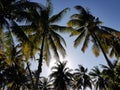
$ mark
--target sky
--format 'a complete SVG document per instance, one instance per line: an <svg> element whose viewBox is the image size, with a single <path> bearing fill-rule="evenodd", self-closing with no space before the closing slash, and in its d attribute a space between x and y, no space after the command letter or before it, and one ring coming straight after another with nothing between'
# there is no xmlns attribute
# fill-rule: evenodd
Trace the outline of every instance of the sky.
<svg viewBox="0 0 120 90"><path fill-rule="evenodd" d="M53 14L59 12L65 8L68 7L70 8L70 11L65 15L63 19L59 24L60 25L66 25L66 24L70 17L70 15L71 15L75 13L79 13L74 9L74 6L79 5L83 6L85 8L89 8L90 12L96 17L100 17L99 18L104 24L102 25L107 26L113 28L117 30L119 30L120 28L120 0L52 0L53 4ZM78 68L78 64L82 64L85 67L89 69L89 70L95 66L99 66L101 64L106 64L106 62L102 54L98 57L97 58L93 55L91 46L90 48L89 46L85 53L84 54L81 50L81 45L75 49L73 45L75 38L69 37L69 34L63 34L64 39L66 40L67 46L66 48L67 54L66 58L60 58L61 61L66 60L68 61L68 66L72 69ZM55 61L53 57L51 60L50 66L48 68L45 63L46 62L43 62L42 73L43 76L48 76L50 71L51 71L51 66L54 65ZM41 3L44 4L46 0L33 0L34 2L36 1ZM32 70L34 68L37 68L37 63L31 66ZM115 58L110 59L112 60Z"/></svg>

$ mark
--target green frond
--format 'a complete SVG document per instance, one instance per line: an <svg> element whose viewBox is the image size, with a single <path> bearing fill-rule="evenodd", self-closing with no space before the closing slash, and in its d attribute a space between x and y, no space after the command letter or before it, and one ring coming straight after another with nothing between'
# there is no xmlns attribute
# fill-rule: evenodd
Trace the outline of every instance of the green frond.
<svg viewBox="0 0 120 90"><path fill-rule="evenodd" d="M29 60L31 58L31 54L30 51L31 53L30 49L31 51L30 44L30 43L23 42L22 45L22 52L25 57L26 60Z"/></svg>
<svg viewBox="0 0 120 90"><path fill-rule="evenodd" d="M67 24L68 26L69 27L80 27L84 25L85 25L85 21L83 20L75 19L70 20Z"/></svg>
<svg viewBox="0 0 120 90"><path fill-rule="evenodd" d="M90 33L87 33L87 34L84 41L81 51L82 50L84 53L86 49L87 48L89 43Z"/></svg>
<svg viewBox="0 0 120 90"><path fill-rule="evenodd" d="M81 33L76 30L75 30L71 32L70 37L73 36L79 35Z"/></svg>
<svg viewBox="0 0 120 90"><path fill-rule="evenodd" d="M38 49L40 44L42 43L42 35L37 32L35 34L31 35L28 36L28 37L30 41L30 43L31 41L34 46L34 48Z"/></svg>
<svg viewBox="0 0 120 90"><path fill-rule="evenodd" d="M66 54L66 52L62 44L61 44L59 39L55 39L54 41L56 46L58 50L59 52L60 50L60 53L64 58Z"/></svg>
<svg viewBox="0 0 120 90"><path fill-rule="evenodd" d="M28 35L30 35L36 32L35 31L34 29L36 28L30 25L23 25L18 27L20 28Z"/></svg>
<svg viewBox="0 0 120 90"><path fill-rule="evenodd" d="M66 46L67 46L66 43L66 42L62 36L57 33L53 31L51 31L51 35L55 38L53 39L58 39L56 40L62 43Z"/></svg>
<svg viewBox="0 0 120 90"><path fill-rule="evenodd" d="M54 23L60 21L63 17L65 13L70 9L68 8L66 8L60 12L57 14L56 14L51 17L50 16L49 23Z"/></svg>
<svg viewBox="0 0 120 90"><path fill-rule="evenodd" d="M74 47L77 47L81 42L84 37L85 33L84 29L79 36L78 36L74 42Z"/></svg>
<svg viewBox="0 0 120 90"><path fill-rule="evenodd" d="M72 19L81 19L81 16L83 15L77 14L73 14L73 15L69 17Z"/></svg>
<svg viewBox="0 0 120 90"><path fill-rule="evenodd" d="M109 53L109 49L111 48L107 45L108 44L104 42L103 44L102 42L102 46L103 48L105 53Z"/></svg>
<svg viewBox="0 0 120 90"><path fill-rule="evenodd" d="M53 5L51 0L47 0L47 5L46 5L49 16L53 13Z"/></svg>
<svg viewBox="0 0 120 90"><path fill-rule="evenodd" d="M16 24L18 23L12 22L13 26L12 27L12 33L13 31L14 35L17 35L15 36L19 39L17 40L24 41L29 41L28 37L26 35L22 29Z"/></svg>
<svg viewBox="0 0 120 90"><path fill-rule="evenodd" d="M99 46L94 43L92 47L92 50L95 56L98 57L100 54L100 50Z"/></svg>
<svg viewBox="0 0 120 90"><path fill-rule="evenodd" d="M113 39L113 35L110 33L106 31L99 29L101 30L96 30L96 33L99 37L109 39L107 40L112 40ZM101 34L100 35L100 33L101 33Z"/></svg>
<svg viewBox="0 0 120 90"><path fill-rule="evenodd" d="M69 36L73 36L78 35L83 32L84 28L85 27L81 27L76 30L72 30L71 35Z"/></svg>
<svg viewBox="0 0 120 90"><path fill-rule="evenodd" d="M102 29L106 31L112 33L110 34L120 33L119 31L105 26L101 26Z"/></svg>
<svg viewBox="0 0 120 90"><path fill-rule="evenodd" d="M85 15L87 14L87 12L83 7L79 5L80 6L75 6L74 8L80 12Z"/></svg>
<svg viewBox="0 0 120 90"><path fill-rule="evenodd" d="M57 25L50 25L51 29L51 30L63 33L67 33L66 32L68 33L72 31L74 29L71 27L69 27Z"/></svg>

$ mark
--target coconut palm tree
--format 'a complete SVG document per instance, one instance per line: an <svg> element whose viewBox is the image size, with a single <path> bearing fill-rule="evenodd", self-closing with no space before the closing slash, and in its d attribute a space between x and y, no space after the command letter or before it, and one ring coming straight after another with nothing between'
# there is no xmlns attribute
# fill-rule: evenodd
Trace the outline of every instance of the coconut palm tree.
<svg viewBox="0 0 120 90"><path fill-rule="evenodd" d="M47 79L49 78L41 77L40 80L39 86L40 90L53 90L53 87L52 80Z"/></svg>
<svg viewBox="0 0 120 90"><path fill-rule="evenodd" d="M101 65L103 69L102 74L103 72L104 78L106 78L108 81L108 88L111 90L115 90L120 89L120 87L118 83L119 81L118 82L119 78L119 76L115 73L118 71L116 71L118 64L118 60L116 60L112 63L113 67L114 68L109 67L111 66Z"/></svg>
<svg viewBox="0 0 120 90"><path fill-rule="evenodd" d="M117 31L109 28L101 25L101 23L103 22L99 21L99 18L95 18L89 11L88 9L85 9L81 6L75 6L75 8L81 13L77 14L73 14L71 17L71 19L68 23L68 26L71 26L76 29L76 30L71 33L71 36L75 35L79 35L78 36L74 42L74 46L76 47L80 44L83 39L84 39L83 45L82 47L82 51L85 52L86 48L87 48L90 41L92 41L93 45L93 51L96 56L98 56L100 51L101 50L106 60L108 65L111 66L112 66L110 61L106 54L107 53L108 53L111 48L112 48L113 44L111 44L114 40L112 39L115 39L116 40L114 35L117 35L117 37L120 37L116 34L120 34Z"/></svg>
<svg viewBox="0 0 120 90"><path fill-rule="evenodd" d="M105 79L103 74L102 71L100 71L98 67L94 67L90 73L89 74L91 77L93 81L95 88L95 90L108 90L108 80L106 78Z"/></svg>
<svg viewBox="0 0 120 90"><path fill-rule="evenodd" d="M77 89L80 90L78 89L85 90L88 86L91 90L92 88L91 80L88 74L87 73L87 68L85 68L81 65L80 64L78 69L75 69L74 76L74 78L76 82L75 85L76 83L76 89Z"/></svg>
<svg viewBox="0 0 120 90"><path fill-rule="evenodd" d="M18 89L18 90L22 87L24 86L28 79L26 77L27 73L26 75L26 70L24 68L24 63L23 59L21 55L22 54L18 52L20 51L16 51L16 47L14 47L14 44L12 48L11 46L9 51L8 49L7 52L4 52L5 56L5 58L4 62L2 66L5 66L0 70L2 71L0 71L3 76L4 81L2 83L5 85L2 87L5 87L9 89ZM6 43L8 43L7 40Z"/></svg>
<svg viewBox="0 0 120 90"><path fill-rule="evenodd" d="M52 4L51 0L47 0L47 5L45 6L43 6L43 8L39 10L33 11L32 15L34 15L34 18L32 18L32 22L29 28L29 24L28 26L30 31L31 26L33 26L32 28L32 32L28 34L29 40L33 43L35 44L33 45L36 49L40 51L39 55L39 59L37 59L38 61L38 70L36 72L36 84L35 86L39 85L38 84L39 76L42 71L42 66L43 60L45 60L47 64L48 65L50 61L51 56L54 55L55 58L58 59L59 59L59 54L61 54L64 58L66 54L64 47L64 44L66 47L66 45L65 41L61 35L59 35L59 32L66 32L70 30L64 26L60 26L55 23L59 21L60 21L64 15L64 14L70 9L66 8L57 14L53 15L52 14ZM54 53L52 54L51 55L51 50Z"/></svg>
<svg viewBox="0 0 120 90"><path fill-rule="evenodd" d="M41 6L36 3L28 1L29 0L0 0L0 20L1 18L0 25L0 33L1 31L0 41L2 52L4 52L7 64L12 65L15 61L16 63L16 57L15 59L16 53L21 52L20 55L22 55L22 56L21 60L26 59L23 61L28 61L26 60L30 59L31 54L32 50L30 48L34 47L33 46L29 39L28 38L27 34L23 30L20 25L20 28L18 22L21 23L25 22L27 23L24 23L28 25L28 21L30 23L33 16L31 16L30 12L34 11L33 9L39 8L40 10ZM27 66L29 70L29 71L31 74L28 63ZM16 49L18 50L16 50L15 47L20 47ZM21 67L24 67L22 64ZM29 52L31 53L28 53ZM32 77L31 78L32 80Z"/></svg>
<svg viewBox="0 0 120 90"><path fill-rule="evenodd" d="M71 69L70 69L67 67L66 66L67 62L66 61L62 62L59 61L59 63L58 61L56 65L58 66L53 66L52 69L53 70L51 74L50 73L50 78L53 78L53 82L54 88L56 90L69 90L70 88L69 87L71 86L69 86L72 79Z"/></svg>

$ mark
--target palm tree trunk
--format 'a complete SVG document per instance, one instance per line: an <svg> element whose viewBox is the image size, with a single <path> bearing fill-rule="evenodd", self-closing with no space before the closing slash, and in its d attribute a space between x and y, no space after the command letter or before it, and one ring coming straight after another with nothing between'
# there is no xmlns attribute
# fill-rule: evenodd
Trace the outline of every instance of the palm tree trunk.
<svg viewBox="0 0 120 90"><path fill-rule="evenodd" d="M27 63L27 69L28 69L31 80L31 82L34 90L34 82L32 76L32 75L28 62Z"/></svg>
<svg viewBox="0 0 120 90"><path fill-rule="evenodd" d="M43 33L43 37L42 44L40 50L40 55L38 56L40 56L38 65L38 69L36 73L36 79L35 86L35 90L38 90L39 77L41 72L42 72L42 67L43 55L44 43L45 35Z"/></svg>
<svg viewBox="0 0 120 90"><path fill-rule="evenodd" d="M94 39L95 40L97 41L100 47L105 58L108 65L109 66L112 68L113 68L113 66L109 59L108 58L103 48L103 46L102 46L100 41L94 32L93 31L92 36Z"/></svg>

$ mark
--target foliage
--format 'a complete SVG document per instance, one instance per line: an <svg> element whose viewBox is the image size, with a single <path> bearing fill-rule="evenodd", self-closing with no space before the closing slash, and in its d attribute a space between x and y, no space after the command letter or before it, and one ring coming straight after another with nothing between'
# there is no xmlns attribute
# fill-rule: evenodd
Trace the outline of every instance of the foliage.
<svg viewBox="0 0 120 90"><path fill-rule="evenodd" d="M88 88L92 89L93 87L97 90L120 90L120 62L118 61L111 62L108 58L108 53L111 57L115 56L118 60L120 56L120 32L111 28L104 26L102 26L102 22L97 18L91 14L89 10L84 8L81 6L75 6L75 9L80 13L72 15L70 21L68 22L68 26L61 26L58 24L69 9L70 8L66 8L56 14L52 15L53 9L52 0L47 0L46 6L38 3L27 0L0 0L0 89L3 90L33 90L67 90L71 89L78 90L84 90ZM109 65L102 65L101 69L94 67L88 74L88 69L81 65L78 65L79 68L73 70L67 67L66 68L67 61L62 62L59 60L60 54L64 57L67 55L65 49L66 43L64 39L59 33L66 33L70 32L72 34L69 36L77 36L74 42L75 47L82 43L83 44L81 49L84 53L91 41L93 52L95 56L99 56L101 51L102 51ZM52 55L54 55L55 59L58 60L55 66L52 67L52 71L49 77L40 77L40 73L42 72L42 64L44 59L48 66ZM31 71L30 67L31 65L30 60L36 60L36 55L39 51L38 68L36 71Z"/></svg>

